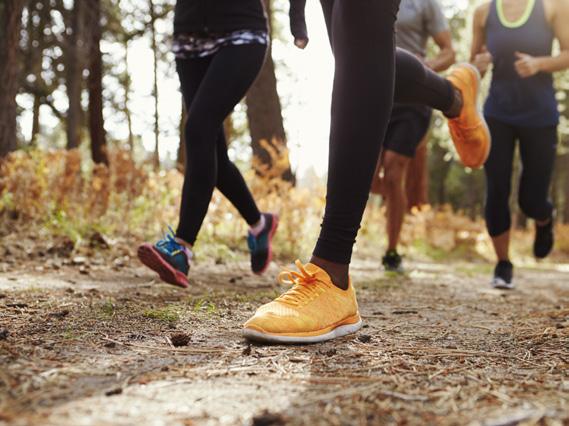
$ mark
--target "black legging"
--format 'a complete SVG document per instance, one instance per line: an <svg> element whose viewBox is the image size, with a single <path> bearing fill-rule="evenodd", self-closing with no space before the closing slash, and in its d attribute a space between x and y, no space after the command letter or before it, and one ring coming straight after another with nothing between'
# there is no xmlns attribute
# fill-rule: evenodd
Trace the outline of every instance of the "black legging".
<svg viewBox="0 0 569 426"><path fill-rule="evenodd" d="M333 90L329 164L326 207L321 232L313 255L329 261L345 264L350 263L352 251L368 197L371 181L390 117L393 102L423 104L444 111L450 108L454 100L454 90L449 82L430 71L414 56L403 50L395 49L394 40L394 28L400 0L321 0L330 39L335 58L335 74Z"/></svg>
<svg viewBox="0 0 569 426"><path fill-rule="evenodd" d="M414 55L403 49L397 48L396 53L395 86L394 102L404 104L418 104L428 106L434 109L444 112L448 111L451 107L455 98L454 89L452 85L449 81L427 67Z"/></svg>
<svg viewBox="0 0 569 426"><path fill-rule="evenodd" d="M260 213L250 192L239 170L228 158L226 141L223 126L223 121L243 97L256 78L262 66L266 51L266 46L256 44L224 47L212 57L177 60L177 69L188 114L185 130L186 164L179 223L176 236L191 244L195 241L204 219L215 187L235 206L249 225L254 224L260 220Z"/></svg>
<svg viewBox="0 0 569 426"><path fill-rule="evenodd" d="M510 229L511 223L511 217L509 205L514 154L517 140L519 144L522 167L518 198L520 207L526 216L533 219L544 221L552 217L553 207L549 199L549 189L555 161L557 142L558 138L556 126L535 128L527 127L513 126L486 116L493 142L489 157L485 165L487 185L487 195L485 213L489 234L493 237L499 236Z"/></svg>

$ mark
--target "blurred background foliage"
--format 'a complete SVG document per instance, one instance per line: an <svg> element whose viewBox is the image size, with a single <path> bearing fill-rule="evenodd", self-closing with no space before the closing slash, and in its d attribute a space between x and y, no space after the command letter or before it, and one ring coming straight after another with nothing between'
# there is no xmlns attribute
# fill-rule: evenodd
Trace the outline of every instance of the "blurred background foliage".
<svg viewBox="0 0 569 426"><path fill-rule="evenodd" d="M170 50L174 0L3 0L0 4L0 232L5 241L22 231L46 237L63 234L76 248L91 242L94 234L119 244L156 238L168 223L176 224L184 160L183 148L174 157L161 155L163 141L183 138L182 125L184 118L181 99L161 99L161 81L176 80ZM280 258L290 260L299 255L308 256L319 229L325 194L325 176L317 176L311 168L300 175L291 166L284 115L295 106L294 99L279 96L278 80L291 73L284 59L269 57L254 87L226 123L230 152L247 177L262 208L279 212L283 218L276 244ZM468 260L492 256L481 218L484 204L484 172L465 169L457 162L443 117L436 115L424 154L417 159L414 169L423 171L407 185L413 204L402 239L409 255L442 259L450 254ZM197 255L223 261L240 255L246 250L244 240L245 227L233 208L216 193L198 243ZM569 144L568 107L569 74L557 74L558 97L562 116L559 147L552 196L557 206L560 232L559 255L569 255ZM458 61L469 59L470 27L475 1L441 0L451 24ZM151 47L151 92L147 94L148 109L141 118L131 111L135 96L130 67L141 43ZM357 248L360 255L378 257L383 250L384 220L380 197L372 195ZM287 4L286 0L264 0L271 18L273 43L288 39ZM511 197L518 235L515 251L528 256L532 230ZM180 110L178 122L160 115L159 102L178 102ZM141 142L140 121L152 129L153 138L151 150ZM125 132L111 131L120 124Z"/></svg>

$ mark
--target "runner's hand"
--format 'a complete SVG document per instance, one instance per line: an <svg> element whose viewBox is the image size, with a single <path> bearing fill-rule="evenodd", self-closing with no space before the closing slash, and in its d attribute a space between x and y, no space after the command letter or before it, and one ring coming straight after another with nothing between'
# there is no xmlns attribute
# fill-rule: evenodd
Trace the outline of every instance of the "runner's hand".
<svg viewBox="0 0 569 426"><path fill-rule="evenodd" d="M516 52L515 56L519 59L514 64L517 72L520 77L525 78L531 77L536 75L541 71L540 66L540 59L524 53Z"/></svg>
<svg viewBox="0 0 569 426"><path fill-rule="evenodd" d="M295 46L299 48L300 49L305 49L308 43L308 39L306 38L295 38L294 42Z"/></svg>
<svg viewBox="0 0 569 426"><path fill-rule="evenodd" d="M489 69L493 62L493 58L491 54L487 50L485 46L481 52L481 53L477 54L474 59L473 65L477 68L483 76Z"/></svg>

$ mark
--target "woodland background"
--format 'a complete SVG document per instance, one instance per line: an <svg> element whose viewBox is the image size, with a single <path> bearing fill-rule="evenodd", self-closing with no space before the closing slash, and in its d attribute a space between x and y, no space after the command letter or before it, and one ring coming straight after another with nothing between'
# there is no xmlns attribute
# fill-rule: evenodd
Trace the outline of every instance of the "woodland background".
<svg viewBox="0 0 569 426"><path fill-rule="evenodd" d="M94 233L152 239L169 223L175 224L182 170L184 166L184 149L177 149L177 155L161 158L161 144L166 136L178 135L182 140L184 113L180 96L167 102L180 103L179 124L161 118L158 106L160 97L159 80L176 79L170 50L174 0L3 0L0 6L0 154L0 207L5 233L12 229L12 222L36 224L42 232L65 235L76 242ZM258 80L226 124L231 154L253 185L256 197L264 207L285 211L280 254L293 256L294 250L309 250L309 241L317 231L322 210L325 178L308 169L300 175L290 165L284 114L295 107L294 98L279 96L279 77L292 73L284 59L269 54ZM481 218L484 202L484 172L465 169L457 162L442 116L437 115L426 145L421 148L406 183L413 214L408 220L416 225L403 237L407 246L451 250L464 239L471 242L485 239ZM132 113L133 93L130 64L133 43L143 41L151 48L153 87L147 97L149 109L143 121L153 132L153 150L144 148L138 129L142 118ZM559 148L552 192L560 224L569 224L569 176L568 109L569 74L557 75L558 96L562 117ZM235 217L235 211L216 195L201 240L231 248L239 244L243 226L228 228L225 219ZM451 24L458 60L468 59L470 20L476 2L445 0L443 6ZM289 43L287 13L288 1L268 0L264 2L271 18L273 43ZM380 197L372 197L361 239L376 248L382 241L383 218ZM523 233L529 226L512 196L516 227ZM117 138L112 126L125 122L128 130L124 137ZM23 116L32 117L31 131L24 132ZM565 227L561 226L561 251L565 251ZM304 212L302 226L296 226L299 212ZM452 236L448 235L447 223L452 215Z"/></svg>

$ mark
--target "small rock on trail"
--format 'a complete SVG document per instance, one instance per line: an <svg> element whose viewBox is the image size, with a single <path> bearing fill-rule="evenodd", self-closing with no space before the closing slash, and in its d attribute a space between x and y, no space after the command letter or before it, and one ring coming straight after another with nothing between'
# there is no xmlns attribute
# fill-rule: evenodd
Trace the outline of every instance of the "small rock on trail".
<svg viewBox="0 0 569 426"><path fill-rule="evenodd" d="M286 424L286 420L283 415L271 413L267 411L265 411L260 414L254 417L252 421L252 426L282 426Z"/></svg>
<svg viewBox="0 0 569 426"><path fill-rule="evenodd" d="M105 392L105 396L111 396L118 395L122 394L123 391L122 388L114 388L116 389L112 389Z"/></svg>
<svg viewBox="0 0 569 426"><path fill-rule="evenodd" d="M67 309L60 311L51 313L50 316L56 318L63 318L69 315L70 311Z"/></svg>
<svg viewBox="0 0 569 426"><path fill-rule="evenodd" d="M170 339L174 347L180 347L187 346L191 340L191 336L185 333L175 333L170 336Z"/></svg>

